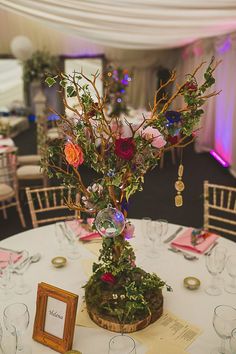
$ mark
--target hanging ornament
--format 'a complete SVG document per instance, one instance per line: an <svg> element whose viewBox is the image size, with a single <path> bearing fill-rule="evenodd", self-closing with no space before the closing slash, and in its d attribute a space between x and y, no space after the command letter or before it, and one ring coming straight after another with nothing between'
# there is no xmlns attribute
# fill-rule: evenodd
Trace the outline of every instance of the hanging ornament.
<svg viewBox="0 0 236 354"><path fill-rule="evenodd" d="M115 208L114 208L109 204L106 208L99 211L97 215L95 220L95 224L96 228L100 234L104 237L113 237L117 236L123 232L125 225L125 218L122 212Z"/></svg>
<svg viewBox="0 0 236 354"><path fill-rule="evenodd" d="M184 168L183 164L182 163L179 165L178 172L178 179L175 183L175 188L177 192L177 195L175 197L175 206L177 207L181 207L183 204L183 199L182 194L181 194L185 187L185 186L182 180Z"/></svg>

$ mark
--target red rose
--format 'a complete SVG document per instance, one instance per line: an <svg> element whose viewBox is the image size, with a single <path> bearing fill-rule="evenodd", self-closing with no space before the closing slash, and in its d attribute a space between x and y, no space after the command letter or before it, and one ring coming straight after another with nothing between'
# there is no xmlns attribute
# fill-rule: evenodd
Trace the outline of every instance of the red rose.
<svg viewBox="0 0 236 354"><path fill-rule="evenodd" d="M192 91L196 91L197 89L198 88L196 83L194 82L186 82L185 87L187 90Z"/></svg>
<svg viewBox="0 0 236 354"><path fill-rule="evenodd" d="M171 145L174 145L178 143L179 138L176 134L176 136L168 136L168 143L169 141Z"/></svg>
<svg viewBox="0 0 236 354"><path fill-rule="evenodd" d="M115 277L111 274L113 273L108 272L106 273L105 273L101 276L101 280L104 282L111 284L114 284L115 282Z"/></svg>
<svg viewBox="0 0 236 354"><path fill-rule="evenodd" d="M121 158L125 160L131 160L134 155L135 151L135 144L133 139L131 138L120 138L115 141L115 154Z"/></svg>

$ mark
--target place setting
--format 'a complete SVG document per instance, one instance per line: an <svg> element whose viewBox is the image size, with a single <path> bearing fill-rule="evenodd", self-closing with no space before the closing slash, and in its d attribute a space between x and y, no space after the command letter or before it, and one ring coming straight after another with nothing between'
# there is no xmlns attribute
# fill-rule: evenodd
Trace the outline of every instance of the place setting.
<svg viewBox="0 0 236 354"><path fill-rule="evenodd" d="M36 253L30 256L27 250L18 251L0 247L0 268L1 272L0 281L0 301L6 301L15 294L20 295L29 293L32 289L30 285L25 281L25 273L28 268L31 264L39 262L41 258L41 253Z"/></svg>

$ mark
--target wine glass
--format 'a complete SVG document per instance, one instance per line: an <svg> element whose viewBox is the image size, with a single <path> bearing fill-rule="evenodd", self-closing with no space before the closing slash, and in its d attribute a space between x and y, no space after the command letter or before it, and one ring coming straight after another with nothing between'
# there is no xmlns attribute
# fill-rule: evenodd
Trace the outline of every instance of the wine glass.
<svg viewBox="0 0 236 354"><path fill-rule="evenodd" d="M134 339L127 335L121 334L120 334L111 338L109 342L109 349L108 354L136 354L136 345Z"/></svg>
<svg viewBox="0 0 236 354"><path fill-rule="evenodd" d="M78 221L77 219L73 218L72 218L63 224L64 235L67 241L67 245L68 257L69 258L72 260L73 260L77 259L81 257L81 254L79 249L79 245L78 238L76 238L80 235L71 229L70 223L77 223Z"/></svg>
<svg viewBox="0 0 236 354"><path fill-rule="evenodd" d="M226 254L226 250L224 247L218 246L214 248L210 254L206 255L206 265L208 272L212 275L212 279L210 284L205 290L207 294L215 296L219 295L223 292L222 291L219 286L217 276L223 271L225 264Z"/></svg>
<svg viewBox="0 0 236 354"><path fill-rule="evenodd" d="M236 352L236 328L234 328L231 333L230 344L230 348L232 353L230 354L235 354Z"/></svg>
<svg viewBox="0 0 236 354"><path fill-rule="evenodd" d="M22 338L24 333L28 327L30 318L28 308L24 303L15 303L8 305L4 310L3 314L3 318L4 324L6 328L12 335L16 337L16 354L29 354L30 352L30 348L25 345L24 344Z"/></svg>
<svg viewBox="0 0 236 354"><path fill-rule="evenodd" d="M150 217L143 217L141 222L142 236L143 246L146 247L147 247L147 237L148 231L147 233L148 226L147 228L148 223L152 220L151 219Z"/></svg>
<svg viewBox="0 0 236 354"><path fill-rule="evenodd" d="M4 354L4 352L2 348L2 343L1 345L2 341L3 331L1 324L0 325L0 354Z"/></svg>
<svg viewBox="0 0 236 354"><path fill-rule="evenodd" d="M232 331L236 326L236 308L234 308L228 305L219 305L214 309L213 322L213 326L217 334L221 339L221 343L220 347L213 350L212 354L228 354L228 352L226 348L226 341L230 339Z"/></svg>
<svg viewBox="0 0 236 354"><path fill-rule="evenodd" d="M25 294L29 293L32 289L32 288L25 280L24 274L29 265L28 261L27 260L29 256L27 251L24 250L22 254L23 262L21 267L19 264L19 268L15 268L14 271L15 274L17 274L17 278L18 278L16 286L14 290L16 294L22 295ZM25 259L25 264L24 262Z"/></svg>
<svg viewBox="0 0 236 354"><path fill-rule="evenodd" d="M164 219L159 219L156 221L160 223L162 228L159 240L159 244L158 246L162 248L163 244L162 239L163 241L163 239L166 235L168 231L168 221Z"/></svg>
<svg viewBox="0 0 236 354"><path fill-rule="evenodd" d="M149 239L151 242L151 249L149 253L149 256L152 257L156 257L158 253L159 249L156 248L156 244L157 238L159 241L162 233L162 224L159 222L155 220L151 220L147 222L147 235Z"/></svg>
<svg viewBox="0 0 236 354"><path fill-rule="evenodd" d="M229 256L226 261L226 269L228 273L231 278L231 282L230 283L225 285L225 290L230 293L236 294L236 254Z"/></svg>
<svg viewBox="0 0 236 354"><path fill-rule="evenodd" d="M63 233L62 224L61 222L58 222L54 224L55 235L57 243L58 249L59 251L63 251L63 245L65 241L65 237Z"/></svg>
<svg viewBox="0 0 236 354"><path fill-rule="evenodd" d="M15 283L12 277L12 272L13 266L12 255L10 252L7 266L3 269L1 270L0 287L0 300L5 301L11 297L13 293L12 289L14 288L15 284Z"/></svg>

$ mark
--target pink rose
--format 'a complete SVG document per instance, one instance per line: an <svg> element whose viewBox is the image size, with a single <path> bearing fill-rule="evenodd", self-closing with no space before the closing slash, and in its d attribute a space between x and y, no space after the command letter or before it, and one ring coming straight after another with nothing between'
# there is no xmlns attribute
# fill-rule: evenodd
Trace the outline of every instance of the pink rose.
<svg viewBox="0 0 236 354"><path fill-rule="evenodd" d="M64 151L66 159L66 160L68 163L69 164L76 168L83 163L84 160L83 153L82 149L76 144L74 144L71 142L67 142L65 145Z"/></svg>
<svg viewBox="0 0 236 354"><path fill-rule="evenodd" d="M135 228L133 224L130 223L132 222L126 222L125 227L123 233L124 237L127 239L129 239L133 237Z"/></svg>
<svg viewBox="0 0 236 354"><path fill-rule="evenodd" d="M101 280L104 282L111 284L114 284L116 280L115 279L115 278L112 273L108 272L106 273L105 273L101 276Z"/></svg>
<svg viewBox="0 0 236 354"><path fill-rule="evenodd" d="M151 141L151 145L156 148L160 148L159 149L165 146L166 145L166 141L163 136L159 131L158 129L151 127L150 128L149 126L144 129L140 131L140 134L144 139L149 140Z"/></svg>

